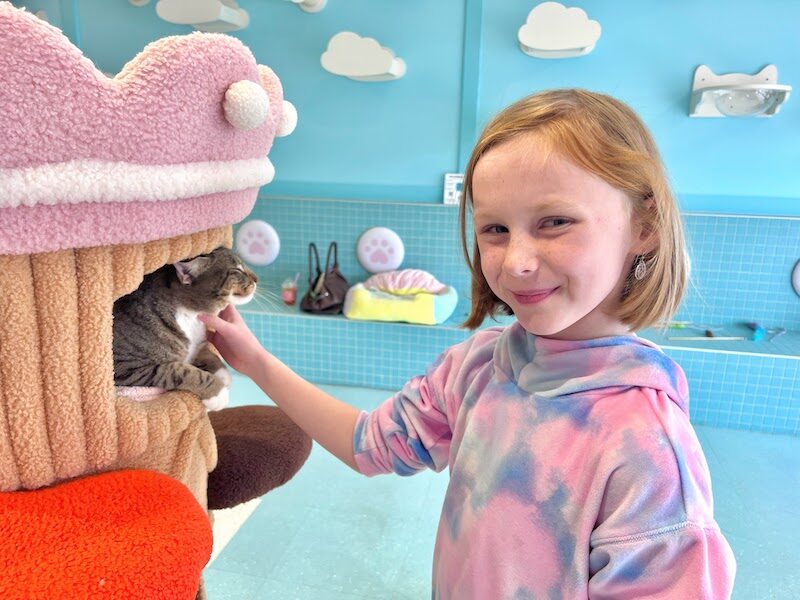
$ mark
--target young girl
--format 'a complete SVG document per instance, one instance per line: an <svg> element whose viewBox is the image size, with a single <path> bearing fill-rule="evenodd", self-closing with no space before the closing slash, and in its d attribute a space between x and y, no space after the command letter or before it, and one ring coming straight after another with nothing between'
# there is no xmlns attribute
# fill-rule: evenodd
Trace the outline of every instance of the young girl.
<svg viewBox="0 0 800 600"><path fill-rule="evenodd" d="M217 317L203 315L211 341L233 367L254 380L308 434L348 465L366 475L393 472L406 476L426 468L451 472L438 532L433 567L433 597L442 599L623 598L726 599L731 593L735 569L733 554L713 518L710 478L700 445L689 422L687 384L682 369L654 345L632 333L671 317L680 302L688 269L679 214L654 143L644 125L627 106L607 96L580 90L555 90L532 95L503 110L485 129L467 165L461 218L462 238L467 251L466 214L473 213L472 307L466 326L476 329L488 315L504 312L517 318L513 325L480 330L466 341L446 350L427 370L373 412L360 412L313 387L261 347L232 305Z"/></svg>

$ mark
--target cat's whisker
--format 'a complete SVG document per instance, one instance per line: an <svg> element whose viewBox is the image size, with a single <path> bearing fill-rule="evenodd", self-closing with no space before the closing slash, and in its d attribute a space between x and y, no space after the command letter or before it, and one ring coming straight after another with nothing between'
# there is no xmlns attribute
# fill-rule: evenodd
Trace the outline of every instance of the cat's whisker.
<svg viewBox="0 0 800 600"><path fill-rule="evenodd" d="M274 293L267 290L259 290L257 289L254 296L264 307L269 308L276 310L280 308L280 298Z"/></svg>
<svg viewBox="0 0 800 600"><path fill-rule="evenodd" d="M280 301L280 298L276 296L268 296L265 294L256 294L256 298L257 298L263 302L276 302Z"/></svg>
<svg viewBox="0 0 800 600"><path fill-rule="evenodd" d="M262 294L258 292L256 292L253 297L253 301L260 304L265 303L267 303L269 299Z"/></svg>
<svg viewBox="0 0 800 600"><path fill-rule="evenodd" d="M281 298L279 295L273 292L257 292L255 296L265 299L280 300Z"/></svg>

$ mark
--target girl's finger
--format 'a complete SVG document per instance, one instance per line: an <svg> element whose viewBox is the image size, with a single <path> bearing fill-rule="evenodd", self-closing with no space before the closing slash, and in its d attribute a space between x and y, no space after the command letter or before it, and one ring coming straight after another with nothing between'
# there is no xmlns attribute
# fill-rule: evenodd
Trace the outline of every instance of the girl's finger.
<svg viewBox="0 0 800 600"><path fill-rule="evenodd" d="M228 326L228 323L222 319L214 315L202 313L199 313L197 317L206 327L209 332L214 332L227 326Z"/></svg>
<svg viewBox="0 0 800 600"><path fill-rule="evenodd" d="M238 312L233 304L229 304L226 308L221 311L219 316L229 323L237 324L242 322L243 320L241 316Z"/></svg>

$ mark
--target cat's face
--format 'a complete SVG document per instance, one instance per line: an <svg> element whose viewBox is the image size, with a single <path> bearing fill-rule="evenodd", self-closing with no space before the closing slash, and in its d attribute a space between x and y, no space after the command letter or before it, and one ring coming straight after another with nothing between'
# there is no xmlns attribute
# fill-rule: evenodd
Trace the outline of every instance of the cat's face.
<svg viewBox="0 0 800 600"><path fill-rule="evenodd" d="M232 250L225 248L217 248L210 253L196 257L190 260L174 264L178 280L177 285L180 296L181 304L191 309L216 313L229 304L244 305L252 299L256 291L257 277Z"/></svg>

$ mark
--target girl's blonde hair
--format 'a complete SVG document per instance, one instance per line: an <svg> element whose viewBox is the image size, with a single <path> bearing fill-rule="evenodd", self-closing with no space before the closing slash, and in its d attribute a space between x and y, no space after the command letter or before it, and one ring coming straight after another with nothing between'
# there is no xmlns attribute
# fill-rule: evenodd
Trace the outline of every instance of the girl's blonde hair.
<svg viewBox="0 0 800 600"><path fill-rule="evenodd" d="M682 224L677 203L672 192L657 148L646 126L627 105L606 95L578 89L559 89L537 93L520 100L499 113L486 127L476 145L467 164L459 217L463 250L472 274L472 307L464 327L476 329L487 316L495 316L499 313L513 314L509 306L493 294L481 270L480 253L474 235L472 258L467 243L467 212L472 203L472 180L477 162L491 149L522 134L535 132L543 137L556 152L625 193L631 199L632 217L640 219L645 230L651 234L652 249L642 256L647 268L644 278L638 281L633 275L633 267L627 277L617 317L634 331L665 322L676 312L685 290L689 271Z"/></svg>

